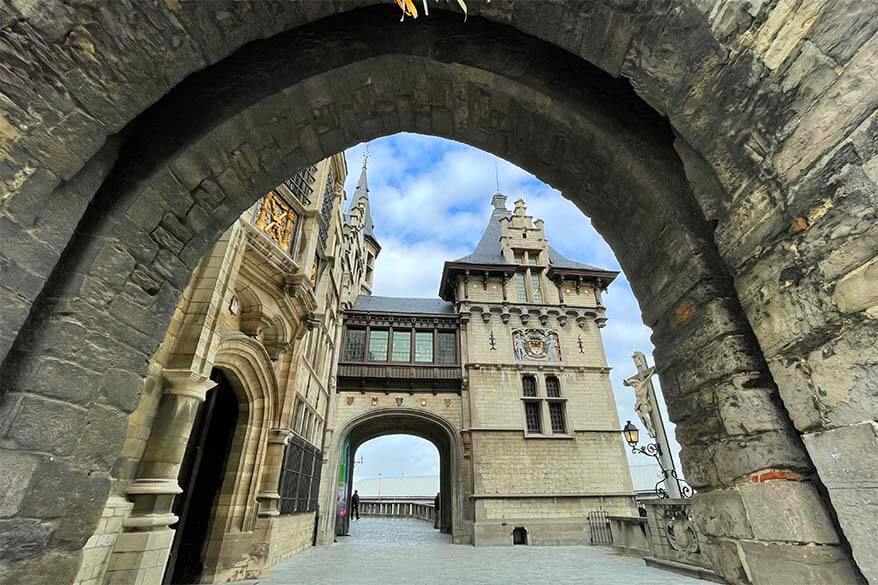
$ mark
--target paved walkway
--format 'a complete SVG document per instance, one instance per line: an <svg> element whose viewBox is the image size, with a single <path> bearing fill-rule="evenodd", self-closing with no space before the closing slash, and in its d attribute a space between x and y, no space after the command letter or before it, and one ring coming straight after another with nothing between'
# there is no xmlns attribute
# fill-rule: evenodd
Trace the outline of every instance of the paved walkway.
<svg viewBox="0 0 878 585"><path fill-rule="evenodd" d="M639 559L618 555L603 547L476 547L450 544L450 536L437 533L427 522L409 519L364 518L353 524L350 537L340 537L337 544L309 549L274 567L269 578L256 581L261 585L444 585L452 584L487 585L518 583L565 585L699 585L708 582L681 576L671 572L648 567Z"/></svg>

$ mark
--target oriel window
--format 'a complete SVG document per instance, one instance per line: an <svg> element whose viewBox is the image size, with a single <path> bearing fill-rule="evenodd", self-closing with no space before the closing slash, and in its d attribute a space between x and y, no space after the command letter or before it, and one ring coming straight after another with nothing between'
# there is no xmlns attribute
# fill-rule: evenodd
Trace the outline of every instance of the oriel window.
<svg viewBox="0 0 878 585"><path fill-rule="evenodd" d="M418 331L415 335L415 362L433 362L433 332L424 332Z"/></svg>
<svg viewBox="0 0 878 585"><path fill-rule="evenodd" d="M411 332L394 330L393 334L392 343L391 360L397 362L409 362L411 359Z"/></svg>
<svg viewBox="0 0 878 585"><path fill-rule="evenodd" d="M439 332L437 339L437 362L443 364L451 364L456 363L456 335L452 332Z"/></svg>
<svg viewBox="0 0 878 585"><path fill-rule="evenodd" d="M389 332L386 330L376 330L372 329L370 333L369 346L369 360L374 361L387 361L388 341Z"/></svg>

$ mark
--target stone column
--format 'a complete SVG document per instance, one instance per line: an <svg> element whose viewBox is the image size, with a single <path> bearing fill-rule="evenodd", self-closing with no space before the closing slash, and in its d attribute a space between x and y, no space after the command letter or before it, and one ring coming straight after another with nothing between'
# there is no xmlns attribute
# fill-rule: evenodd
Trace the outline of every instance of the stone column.
<svg viewBox="0 0 878 585"><path fill-rule="evenodd" d="M186 370L164 370L163 375L168 384L162 397L137 477L129 486L126 493L134 505L131 513L123 523L123 530L118 539L108 565L106 584L161 585L175 531L169 527L179 519L173 512L174 498L183 491L178 483L178 476L195 418L207 392L217 384L205 376Z"/></svg>
<svg viewBox="0 0 878 585"><path fill-rule="evenodd" d="M279 506L280 498L279 489L279 481L284 459L285 449L292 435L292 431L285 429L271 429L269 433L265 459L260 480L260 489L257 496L258 506L258 516L263 517L275 517L280 515Z"/></svg>

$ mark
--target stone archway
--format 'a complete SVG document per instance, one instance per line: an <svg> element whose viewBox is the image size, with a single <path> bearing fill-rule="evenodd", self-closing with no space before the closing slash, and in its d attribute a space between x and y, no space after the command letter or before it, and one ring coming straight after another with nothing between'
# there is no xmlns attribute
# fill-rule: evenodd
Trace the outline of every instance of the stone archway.
<svg viewBox="0 0 878 585"><path fill-rule="evenodd" d="M423 409L390 407L371 410L348 419L335 431L327 449L328 453L323 474L325 479L321 484L321 512L319 520L318 544L332 544L335 535L337 488L339 481L339 468L345 453L345 444L350 446L348 453L351 462L360 445L372 439L391 434L406 434L421 437L433 443L439 452L440 464L440 491L444 494L442 504L448 512L443 515L442 526L451 525L453 543L471 543L471 523L467 523L463 476L464 470L460 429L454 421Z"/></svg>
<svg viewBox="0 0 878 585"><path fill-rule="evenodd" d="M838 540L798 436L803 433L855 553L869 551L868 527L844 494L851 457L830 457L841 438L871 446L875 440L873 320L868 286L874 238L874 181L868 170L875 92L865 73L875 49L874 32L826 7L807 15L810 38L795 35L807 25L773 4L754 15L730 8L704 14L685 1L659 9L597 3L591 11L559 3L540 14L527 2L472 6L473 12L511 27L439 14L404 29L378 9L327 20L243 49L220 61L245 41L326 17L333 7L259 8L251 14L228 12L217 26L195 8L145 8L147 21L178 36L167 43L109 12L90 17L58 7L51 30L67 30L65 51L33 58L41 72L8 92L15 107L36 95L45 115L34 121L25 108L9 107L14 128L2 147L12 161L4 170L4 246L14 278L4 281L4 361L3 433L21 485L64 476L81 485L60 502L64 515L19 498L10 505L9 535L28 530L34 541L12 556L17 571L34 571L45 562L34 551L50 551L58 574L72 570L96 516L104 487L145 361L165 329L170 311L198 256L243 207L291 168L298 168L361 140L406 129L456 138L517 162L560 188L590 215L630 275L647 323L654 328L659 366L672 417L680 423L688 475L702 489L705 523L722 573L731 580L746 581L741 554L758 574L772 553L796 562L804 541L832 545ZM787 500L791 493L816 514L795 522L758 526L734 524L759 502ZM39 40L43 12L10 23L7 54L23 55ZM215 60L217 64L178 88L101 149L99 145L187 74ZM585 61L628 79L645 101L668 117L678 137L621 82L602 75ZM133 64L171 53L178 68L144 71ZM180 223L187 240L156 242L156 231ZM839 547L826 546L817 564L845 563ZM83 84L57 79L57 70L82 71ZM837 76L807 59L847 65ZM125 55L122 61L103 61L97 49ZM35 421L45 416L52 422L42 432Z"/></svg>

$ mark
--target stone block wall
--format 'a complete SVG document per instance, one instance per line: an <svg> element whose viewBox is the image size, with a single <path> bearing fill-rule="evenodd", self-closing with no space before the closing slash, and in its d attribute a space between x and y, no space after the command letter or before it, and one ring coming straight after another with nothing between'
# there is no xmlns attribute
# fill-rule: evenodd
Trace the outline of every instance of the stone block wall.
<svg viewBox="0 0 878 585"><path fill-rule="evenodd" d="M268 566L272 566L311 546L315 525L316 512L305 513L280 516L274 519L269 545Z"/></svg>
<svg viewBox="0 0 878 585"><path fill-rule="evenodd" d="M115 496L109 498L94 533L89 539L83 549L83 558L74 585L103 585L106 566L118 538L122 530L122 523L129 513L134 504L121 497Z"/></svg>

